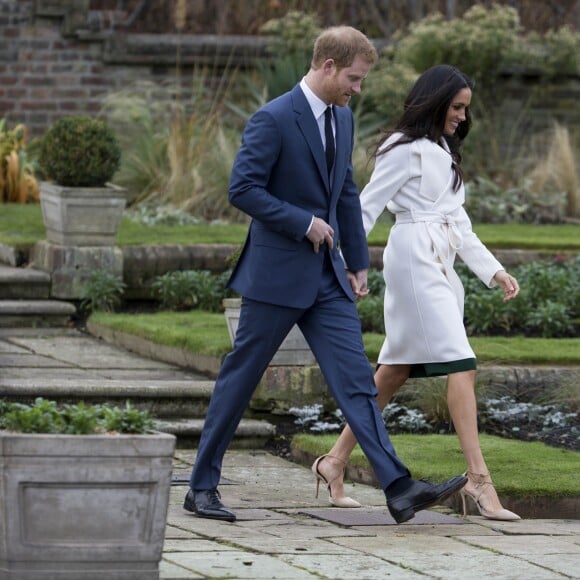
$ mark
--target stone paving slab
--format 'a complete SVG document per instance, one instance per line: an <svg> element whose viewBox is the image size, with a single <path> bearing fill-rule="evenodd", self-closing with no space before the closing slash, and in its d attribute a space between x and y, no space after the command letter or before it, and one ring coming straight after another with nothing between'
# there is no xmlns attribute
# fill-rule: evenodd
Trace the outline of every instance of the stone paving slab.
<svg viewBox="0 0 580 580"><path fill-rule="evenodd" d="M99 369L95 371L98 376L107 380L124 381L129 381L133 382L142 380L147 381L192 381L207 380L207 377L198 373L182 370L176 370L172 368L147 368L145 369Z"/></svg>
<svg viewBox="0 0 580 580"><path fill-rule="evenodd" d="M200 536L195 534L189 530L184 529L176 527L169 522L166 527L165 534L165 541L177 539L204 539Z"/></svg>
<svg viewBox="0 0 580 580"><path fill-rule="evenodd" d="M480 552L461 555L451 552L444 554L431 554L427 556L418 554L405 558L394 557L394 561L401 566L431 577L444 580L554 580L566 578L557 572L511 557L480 551Z"/></svg>
<svg viewBox="0 0 580 580"><path fill-rule="evenodd" d="M580 558L575 554L546 554L542 553L538 555L529 555L525 558L530 562L548 571L560 574L569 578L580 578ZM554 578L562 576L554 576Z"/></svg>
<svg viewBox="0 0 580 580"><path fill-rule="evenodd" d="M141 383L178 382L183 384L187 380L186 386L191 388L192 382L206 381L206 377L196 373L175 372L171 369L94 369L77 368L64 364L59 364L52 367L44 366L44 356L37 366L29 366L22 364L16 367L2 367L2 377L5 378L34 380L35 385L63 378L62 368L66 367L66 379L69 383L72 379L85 378L90 381L114 381L125 384L130 383L135 384L137 380Z"/></svg>
<svg viewBox="0 0 580 580"><path fill-rule="evenodd" d="M281 559L295 566L307 569L323 578L339 580L352 579L363 580L383 580L387 578L393 578L397 580L418 579L425 578L425 576L386 560L365 554L352 554L326 555L322 556L318 555L280 555Z"/></svg>
<svg viewBox="0 0 580 580"><path fill-rule="evenodd" d="M350 549L334 544L332 538L310 538L294 537L294 532L291 530L286 530L286 536L282 538L274 536L270 537L256 536L249 534L245 537L237 537L234 544L240 549L247 549L250 551L264 553L274 555L292 555L298 553L332 556L348 554L355 555L359 555L358 551Z"/></svg>
<svg viewBox="0 0 580 580"><path fill-rule="evenodd" d="M197 574L183 567L164 560L165 561L160 562L160 578L167 580L194 580L208 577L200 574Z"/></svg>
<svg viewBox="0 0 580 580"><path fill-rule="evenodd" d="M343 526L375 526L398 525L386 508L373 510L364 508L358 509L350 509L328 508L330 509L306 510L302 510L301 513L311 517L320 519ZM438 524L457 525L463 525L463 521L457 517L453 517L431 510L425 510L416 514L414 518L403 525L425 525Z"/></svg>
<svg viewBox="0 0 580 580"><path fill-rule="evenodd" d="M322 539L346 537L360 537L373 536L372 532L366 529L362 530L358 530L339 526L317 520L306 518L299 520L295 518L293 521L273 522L247 522L244 527L283 539L297 537L308 539Z"/></svg>
<svg viewBox="0 0 580 580"><path fill-rule="evenodd" d="M424 536L435 535L443 537L459 537L473 535L486 535L493 536L502 534L489 528L478 525L467 520L461 525L453 524L449 525L445 524L424 524L416 525L413 523L419 515L418 513L414 519L401 525L402 527L393 528L388 526L375 526L370 529L367 527L361 528L373 533L377 537L381 537L390 542L393 532L398 533L403 530L405 537L412 538L415 536ZM441 509L437 507L430 510L430 512ZM353 529L359 529L356 525ZM410 539L411 542L415 540Z"/></svg>
<svg viewBox="0 0 580 580"><path fill-rule="evenodd" d="M175 381L183 384L187 380L186 386L190 386L192 381L207 380L204 376L197 373L180 371L176 371L172 369L94 369L79 368L64 364L59 364L52 367L43 366L45 360L51 360L41 356L38 366L29 366L22 364L16 367L9 367L3 366L2 377L7 378L34 380L37 385L45 381L64 380L83 378L94 381L114 381L135 384L135 381L165 381ZM66 376L62 371L62 367L66 367ZM4 356L0 353L0 360Z"/></svg>
<svg viewBox="0 0 580 580"><path fill-rule="evenodd" d="M37 338L31 337L14 338L13 342L39 355L56 359L77 366L85 368L124 369L168 369L172 367L166 363L147 359L99 341L91 337L80 334L76 336L65 336Z"/></svg>
<svg viewBox="0 0 580 580"><path fill-rule="evenodd" d="M101 397L112 399L122 399L133 397L144 399L149 398L164 398L170 401L184 395L184 387L191 392L194 388L194 383L190 381L186 383L182 381L161 380L155 381L123 381L111 380L105 381L99 378L91 379L84 376L79 379L71 378L54 378L45 380L26 378L5 378L0 373L0 388L5 395L17 395L36 396L40 394L45 398L54 397L59 398L68 396L75 397L82 396L86 398ZM205 385L200 384L200 393L205 395L207 389ZM61 372L63 376L68 375L68 369Z"/></svg>
<svg viewBox="0 0 580 580"><path fill-rule="evenodd" d="M187 578L282 578L385 579L439 578L447 580L551 580L580 577L580 520L525 520L517 522L496 522L477 516L460 517L445 506L420 512L414 519L402 525L350 525L311 517L314 513L337 514L350 518L358 512L360 517L385 513L384 496L380 490L360 484L355 489L357 500L364 494L376 502L355 510L320 507L327 502L312 498L313 478L309 469L261 451L232 451L227 451L223 464L223 472L230 485L219 486L224 503L236 511L238 519L233 523L202 519L184 511L182 505L187 486L172 486L167 530L173 535L167 542L160 580ZM195 455L194 449L178 449L175 458L176 471L183 476L189 474ZM455 522L418 524L423 517ZM204 553L201 540L219 545Z"/></svg>
<svg viewBox="0 0 580 580"><path fill-rule="evenodd" d="M28 353L4 353L0 355L0 368L9 368L13 367L18 368L58 368L63 369L70 368L74 368L70 362L64 362L60 360L40 355Z"/></svg>
<svg viewBox="0 0 580 580"><path fill-rule="evenodd" d="M471 544L501 553L516 555L535 555L542 551L545 554L572 554L580 557L580 545L576 545L563 541L559 537L533 536L528 535L508 536L503 535L501 536L463 536L462 540Z"/></svg>
<svg viewBox="0 0 580 580"><path fill-rule="evenodd" d="M234 551L234 548L223 543L219 543L201 538L197 539L186 538L188 539L172 539L164 541L163 553L188 552L209 552Z"/></svg>
<svg viewBox="0 0 580 580"><path fill-rule="evenodd" d="M282 523L296 522L297 520L280 511L270 509L246 508L237 513L237 522L245 522L245 526L255 529L259 529L263 526L279 525Z"/></svg>
<svg viewBox="0 0 580 580"><path fill-rule="evenodd" d="M13 382L20 386L24 384L32 384L36 387L40 384L46 381L61 383L65 375L67 380L75 379L78 383L79 379L102 380L97 373L89 372L85 370L64 365L56 365L53 367L38 367L32 368L29 366L23 365L19 367L2 367L1 377L4 383ZM66 367L66 373L62 370Z"/></svg>
<svg viewBox="0 0 580 580"><path fill-rule="evenodd" d="M16 345L9 341L4 340L0 340L0 353L7 353L30 354L30 351L23 347Z"/></svg>
<svg viewBox="0 0 580 580"><path fill-rule="evenodd" d="M435 533L423 536L415 536L411 540L403 534L395 534L386 541L385 537L360 539L360 538L334 540L349 549L358 549L362 552L396 563L401 566L435 578L455 579L468 578L493 578L507 580L563 578L556 570L549 570L538 566L529 560L509 554L496 553L492 550L482 549L464 542L464 538L454 538L442 537Z"/></svg>
<svg viewBox="0 0 580 580"><path fill-rule="evenodd" d="M541 519L526 519L514 522L507 522L488 520L482 517L472 517L468 518L482 526L491 528L507 535L534 535L547 536L560 535L575 536L580 542L580 519L555 519L551 520Z"/></svg>
<svg viewBox="0 0 580 580"><path fill-rule="evenodd" d="M277 578L288 580L320 579L320 576L268 555L254 554L249 552L235 551L233 552L204 552L172 553L165 556L166 561L186 568L195 572L205 578L229 578L255 580L262 579L270 580Z"/></svg>
<svg viewBox="0 0 580 580"><path fill-rule="evenodd" d="M0 327L0 338L12 340L17 337L39 338L54 337L68 337L83 336L77 329L66 327L44 327L40 328L26 327Z"/></svg>

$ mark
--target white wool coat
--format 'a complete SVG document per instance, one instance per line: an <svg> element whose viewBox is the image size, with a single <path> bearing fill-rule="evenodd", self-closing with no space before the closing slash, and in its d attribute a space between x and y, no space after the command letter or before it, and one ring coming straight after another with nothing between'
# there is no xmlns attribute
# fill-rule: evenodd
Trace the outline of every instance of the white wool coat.
<svg viewBox="0 0 580 580"><path fill-rule="evenodd" d="M475 357L467 338L463 321L464 289L453 265L457 254L472 272L488 287L494 286L493 276L504 268L487 249L472 230L471 222L463 207L465 196L463 184L456 192L453 187L452 159L445 141L439 145L423 137L408 144L398 145L388 152L378 156L369 182L360 194L365 232L369 233L385 208L395 215L396 221L391 230L383 256L383 273L386 284L384 307L386 337L378 359L380 364L404 364L449 362ZM401 137L401 133L395 133L385 142L384 147Z"/></svg>

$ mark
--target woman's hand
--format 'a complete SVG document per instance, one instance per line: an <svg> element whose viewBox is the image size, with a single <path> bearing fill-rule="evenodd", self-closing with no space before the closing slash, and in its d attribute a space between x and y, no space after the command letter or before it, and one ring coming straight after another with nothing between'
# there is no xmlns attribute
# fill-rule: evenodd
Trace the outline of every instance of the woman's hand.
<svg viewBox="0 0 580 580"><path fill-rule="evenodd" d="M368 270L361 270L355 273L347 270L347 277L349 281L354 294L357 299L361 298L368 295L369 291L367 285L367 280Z"/></svg>
<svg viewBox="0 0 580 580"><path fill-rule="evenodd" d="M516 279L504 270L500 270L495 274L493 278L494 280L502 290L504 292L504 296L503 301L506 302L514 298L518 295L520 288Z"/></svg>

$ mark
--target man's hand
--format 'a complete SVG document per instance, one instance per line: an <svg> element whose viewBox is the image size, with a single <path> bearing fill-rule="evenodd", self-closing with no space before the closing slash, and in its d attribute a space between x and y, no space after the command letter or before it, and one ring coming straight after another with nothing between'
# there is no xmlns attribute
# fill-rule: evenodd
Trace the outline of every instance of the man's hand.
<svg viewBox="0 0 580 580"><path fill-rule="evenodd" d="M367 296L369 292L367 285L367 278L368 270L364 269L354 273L347 270L347 277L350 283L352 289L357 299Z"/></svg>
<svg viewBox="0 0 580 580"><path fill-rule="evenodd" d="M310 230L306 237L310 240L313 245L315 254L319 252L320 248L324 243L328 244L329 249L332 249L334 244L333 239L334 231L330 225L320 218L315 217Z"/></svg>

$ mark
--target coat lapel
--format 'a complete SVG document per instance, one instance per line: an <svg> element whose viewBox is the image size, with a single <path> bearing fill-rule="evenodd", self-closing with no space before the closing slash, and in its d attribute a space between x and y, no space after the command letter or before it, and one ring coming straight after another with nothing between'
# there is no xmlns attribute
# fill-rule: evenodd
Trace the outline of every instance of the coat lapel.
<svg viewBox="0 0 580 580"><path fill-rule="evenodd" d="M297 124L307 143L323 180L327 186L330 192L330 187L323 145L318 126L307 100L299 86L300 85L296 85L292 92L292 96Z"/></svg>
<svg viewBox="0 0 580 580"><path fill-rule="evenodd" d="M344 181L345 175L349 160L350 142L350 135L349 126L347 122L347 117L339 107L335 107L336 136L335 140L336 144L336 150L333 185L332 190L335 191L338 185L340 190Z"/></svg>

